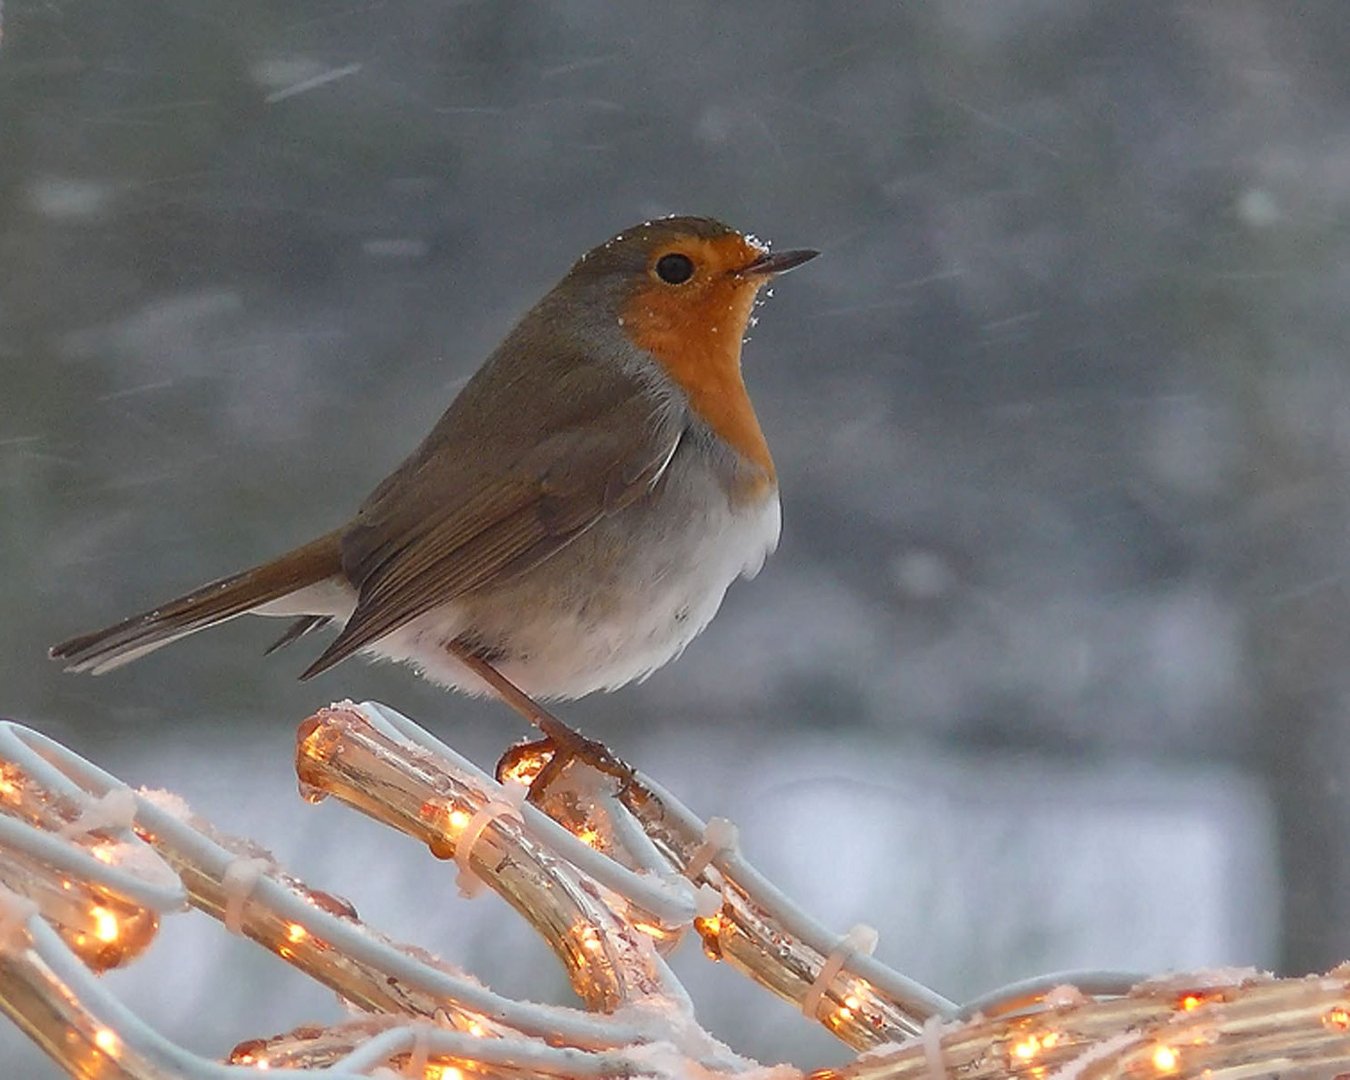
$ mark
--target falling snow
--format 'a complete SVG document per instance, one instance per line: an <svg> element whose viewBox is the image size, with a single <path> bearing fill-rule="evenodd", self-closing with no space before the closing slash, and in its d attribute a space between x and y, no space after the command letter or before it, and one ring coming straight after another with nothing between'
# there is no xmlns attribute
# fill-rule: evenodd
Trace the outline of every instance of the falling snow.
<svg viewBox="0 0 1350 1080"><path fill-rule="evenodd" d="M172 786L232 831L265 838L310 878L371 897L369 914L525 997L561 994L549 957L485 902L406 903L425 856L317 807L300 835L281 837L291 724L341 693L395 700L487 759L521 732L500 707L446 697L397 671L346 664L320 684L296 684L297 656L260 657L267 630L242 621L96 681L60 674L45 647L333 528L414 445L516 318L584 251L621 228L678 213L704 213L824 254L780 281L744 355L745 378L776 460L784 511L783 548L677 662L639 687L570 705L567 715L709 812L734 817L772 875L838 931L863 918L878 925L885 960L957 998L1049 969L1247 965L1323 971L1349 956L1350 702L1350 307L1341 10L1079 3L841 6L827 16L761 1L728 7L426 5L397 0L288 9L209 1L175 8L51 1L7 8L0 49L0 215L0 502L0 712L51 730L122 775ZM132 968L122 986L188 1042L333 1016L328 995L302 992L235 948L193 942L188 963ZM793 1017L746 1012L748 996L729 973L677 957L713 1028L762 1060L837 1061L827 1041L801 1042ZM0 1059L37 1053L0 1026ZM221 975L207 1013L200 986Z"/></svg>

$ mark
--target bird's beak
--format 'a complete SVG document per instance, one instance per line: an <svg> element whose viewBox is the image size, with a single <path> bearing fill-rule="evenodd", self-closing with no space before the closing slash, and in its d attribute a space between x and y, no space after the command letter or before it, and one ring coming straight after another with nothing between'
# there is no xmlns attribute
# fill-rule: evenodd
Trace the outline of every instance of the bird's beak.
<svg viewBox="0 0 1350 1080"><path fill-rule="evenodd" d="M736 272L738 276L768 276L786 272L816 257L821 252L810 249L798 249L779 252L767 252Z"/></svg>

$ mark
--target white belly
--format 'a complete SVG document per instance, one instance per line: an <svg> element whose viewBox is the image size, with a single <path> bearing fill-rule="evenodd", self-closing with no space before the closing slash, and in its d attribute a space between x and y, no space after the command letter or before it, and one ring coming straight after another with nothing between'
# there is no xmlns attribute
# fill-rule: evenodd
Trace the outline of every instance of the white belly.
<svg viewBox="0 0 1350 1080"><path fill-rule="evenodd" d="M528 694L539 699L569 699L639 680L678 656L714 617L730 584L740 576L753 577L778 543L781 515L776 490L754 505L731 506L722 484L703 461L676 458L657 493L601 521L542 564L501 585L470 594L422 616L363 649L369 657L410 663L429 679L477 695L489 689L446 650L446 643L459 639L477 645L500 672ZM354 607L354 593L346 583L324 582L259 611L269 615L323 613L345 622Z"/></svg>
<svg viewBox="0 0 1350 1080"><path fill-rule="evenodd" d="M647 536L623 556L597 562L596 553L614 547L605 521L548 561L506 585L426 615L370 646L370 655L413 663L431 680L472 693L487 693L487 688L446 652L445 643L460 637L480 642L499 671L524 691L537 699L571 699L643 678L679 655L715 616L729 585L740 576L753 577L776 545L780 528L780 507L776 492L759 506L736 513L724 505L701 522Z"/></svg>

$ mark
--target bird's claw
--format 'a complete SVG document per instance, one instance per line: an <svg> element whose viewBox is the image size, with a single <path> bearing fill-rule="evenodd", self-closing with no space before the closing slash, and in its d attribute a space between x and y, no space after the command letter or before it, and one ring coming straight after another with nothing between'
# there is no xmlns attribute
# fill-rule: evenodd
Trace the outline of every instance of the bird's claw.
<svg viewBox="0 0 1350 1080"><path fill-rule="evenodd" d="M632 768L612 753L605 744L588 738L554 718L539 725L544 738L516 745L504 753L495 770L499 783L511 780L528 783L527 801L536 806L542 806L549 790L571 762L580 762L600 773L615 778L621 787L626 787L635 779Z"/></svg>

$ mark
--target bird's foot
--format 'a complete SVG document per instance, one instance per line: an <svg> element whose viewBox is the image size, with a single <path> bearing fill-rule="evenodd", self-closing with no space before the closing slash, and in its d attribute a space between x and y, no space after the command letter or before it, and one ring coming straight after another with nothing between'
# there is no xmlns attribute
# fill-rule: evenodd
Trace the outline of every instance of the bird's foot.
<svg viewBox="0 0 1350 1080"><path fill-rule="evenodd" d="M496 766L496 776L500 783L510 780L529 783L527 801L541 807L550 790L570 764L578 762L615 779L622 789L635 779L633 769L611 752L605 744L585 737L554 717L545 731L544 738L522 743L508 749Z"/></svg>
<svg viewBox="0 0 1350 1080"><path fill-rule="evenodd" d="M546 761L530 782L529 801L538 806L548 788L571 762L578 761L618 780L625 787L635 779L632 768L620 760L602 743L586 738L556 717L499 672L494 665L463 642L452 642L449 648L466 666L486 682L504 701L541 732L545 738L509 750L498 765L498 780L502 779L504 766L510 758L514 764L522 764L525 760L520 751L529 751L535 758L546 757Z"/></svg>

